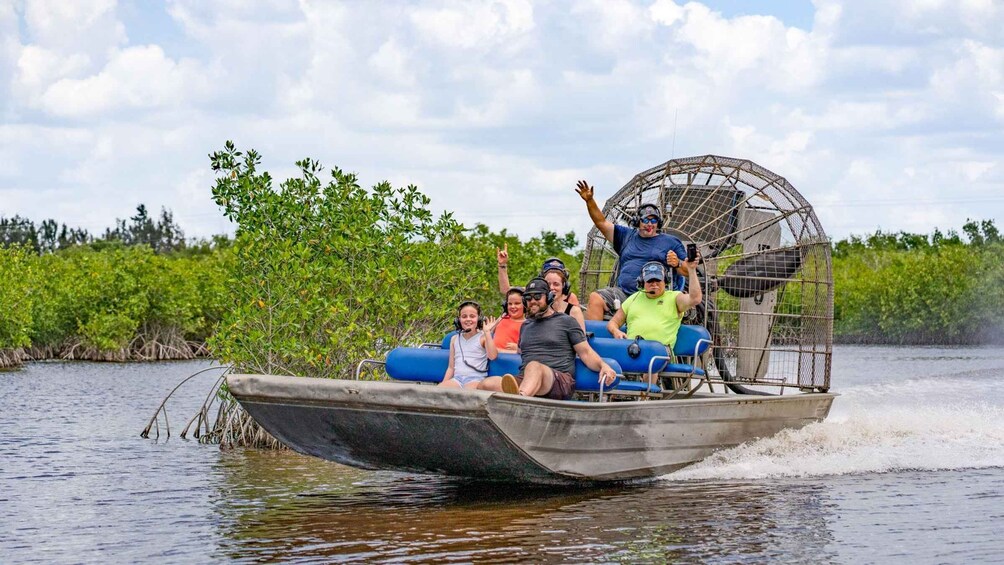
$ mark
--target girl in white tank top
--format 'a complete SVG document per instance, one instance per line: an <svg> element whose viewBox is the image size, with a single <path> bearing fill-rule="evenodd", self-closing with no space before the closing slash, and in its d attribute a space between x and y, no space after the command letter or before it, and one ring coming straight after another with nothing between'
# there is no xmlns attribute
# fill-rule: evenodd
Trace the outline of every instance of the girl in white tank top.
<svg viewBox="0 0 1004 565"><path fill-rule="evenodd" d="M493 340L486 337L486 332L481 330L486 325L492 329L498 322L498 318L486 318L481 315L480 305L472 301L464 301L459 307L454 323L458 331L450 340L450 351L448 367L439 386L459 388L476 389L479 383L488 375L488 362L497 358L498 352Z"/></svg>

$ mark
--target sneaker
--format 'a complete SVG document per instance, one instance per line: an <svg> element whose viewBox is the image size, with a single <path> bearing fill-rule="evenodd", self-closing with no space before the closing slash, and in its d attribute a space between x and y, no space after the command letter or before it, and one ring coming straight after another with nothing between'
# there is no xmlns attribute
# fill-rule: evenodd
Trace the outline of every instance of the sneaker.
<svg viewBox="0 0 1004 565"><path fill-rule="evenodd" d="M515 377L511 374L505 374L502 378L501 385L502 391L509 394L519 394L519 385Z"/></svg>

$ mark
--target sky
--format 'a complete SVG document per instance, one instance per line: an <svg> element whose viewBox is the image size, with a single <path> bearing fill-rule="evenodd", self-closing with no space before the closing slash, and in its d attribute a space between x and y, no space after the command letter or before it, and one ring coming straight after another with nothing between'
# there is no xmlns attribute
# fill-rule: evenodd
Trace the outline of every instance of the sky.
<svg viewBox="0 0 1004 565"><path fill-rule="evenodd" d="M882 231L927 232L960 228L967 219L1004 221L1004 2L997 0L820 0L675 2L671 0L349 2L205 0L0 0L0 216L55 220L96 233L133 214L138 204L171 210L187 236L202 237L234 231L210 197L214 179L207 156L232 139L240 149L256 149L276 180L295 175L294 162L307 156L357 174L365 187L386 179L398 187L413 184L431 197L433 211L450 210L465 224L482 223L530 238L544 230L577 233L581 242L591 224L574 187L577 179L589 179L601 204L637 173L675 158L711 154L748 159L786 178L812 205L831 239Z"/></svg>

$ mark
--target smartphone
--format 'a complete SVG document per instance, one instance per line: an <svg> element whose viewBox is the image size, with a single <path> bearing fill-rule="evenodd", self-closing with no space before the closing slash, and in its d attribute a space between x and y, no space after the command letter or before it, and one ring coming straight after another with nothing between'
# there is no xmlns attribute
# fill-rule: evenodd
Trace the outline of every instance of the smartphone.
<svg viewBox="0 0 1004 565"><path fill-rule="evenodd" d="M686 250L688 258L687 261L692 261L696 258L697 254L697 245L694 243L687 243Z"/></svg>

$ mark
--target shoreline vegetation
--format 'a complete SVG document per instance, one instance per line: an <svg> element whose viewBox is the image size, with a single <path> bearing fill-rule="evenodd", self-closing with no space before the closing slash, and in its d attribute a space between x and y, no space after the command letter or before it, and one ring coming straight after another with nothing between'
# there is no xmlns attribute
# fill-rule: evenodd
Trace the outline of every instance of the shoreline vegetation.
<svg viewBox="0 0 1004 565"><path fill-rule="evenodd" d="M152 361L210 356L206 344L223 312L230 240L221 236L210 241L186 241L167 211L155 222L141 205L131 223L121 222L98 239L84 231L59 227L51 220L44 221L40 230L24 218L0 219L0 305L0 367L12 367L29 360Z"/></svg>
<svg viewBox="0 0 1004 565"><path fill-rule="evenodd" d="M166 209L154 220L142 204L130 221L119 220L100 237L46 219L39 227L21 217L0 219L0 368L13 367L30 360L57 359L137 361L214 357L248 371L350 377L359 359L379 357L396 343L439 341L461 299L477 299L490 314L502 308L496 290L495 249L507 243L511 252L510 275L515 282L531 278L544 256L559 256L574 274L581 261L576 235L544 231L524 242L506 231L492 232L484 225L466 228L448 212L436 217L428 209L430 200L415 187L395 188L385 181L367 190L359 186L355 175L333 168L324 182L322 165L308 158L297 163L301 175L274 186L268 173L258 171L260 156L253 150L243 154L230 143L210 157L217 179L212 196L237 227L235 237L217 236L209 240L187 240ZM1004 343L1004 242L992 220L968 221L959 232L920 234L876 232L866 237L853 236L833 243L835 343L976 345Z"/></svg>

